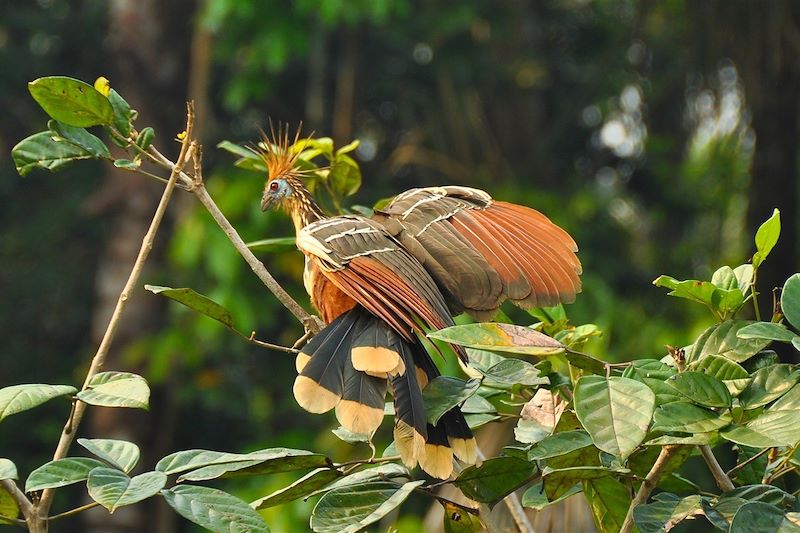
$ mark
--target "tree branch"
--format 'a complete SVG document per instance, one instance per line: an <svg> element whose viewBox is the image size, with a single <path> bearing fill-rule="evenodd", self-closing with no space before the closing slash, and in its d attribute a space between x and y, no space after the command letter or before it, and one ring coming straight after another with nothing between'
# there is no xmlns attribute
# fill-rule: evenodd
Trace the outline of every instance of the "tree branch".
<svg viewBox="0 0 800 533"><path fill-rule="evenodd" d="M632 500L621 528L620 533L630 533L634 527L633 513L636 506L646 503L650 495L655 488L664 470L673 454L679 449L680 445L664 445L659 455L651 469L646 476L633 500Z"/></svg>
<svg viewBox="0 0 800 533"><path fill-rule="evenodd" d="M735 487L731 480L722 468L713 453L709 445L699 446L701 453L715 480L718 487L724 492L733 491Z"/></svg>
<svg viewBox="0 0 800 533"><path fill-rule="evenodd" d="M148 230L144 237L140 250L113 312L106 330L87 373L82 389L86 389L91 380L102 368L116 333L120 319L128 303L130 296L137 284L145 263L153 246L154 239L162 220L181 171L195 145L191 140L194 114L192 103L187 103L187 115L186 136L183 141L178 160L172 171ZM74 410L62 433L52 460L57 460L65 457L75 437L76 432L88 404L77 400ZM52 503L54 489L45 489L38 504L33 507L40 520L44 520Z"/></svg>

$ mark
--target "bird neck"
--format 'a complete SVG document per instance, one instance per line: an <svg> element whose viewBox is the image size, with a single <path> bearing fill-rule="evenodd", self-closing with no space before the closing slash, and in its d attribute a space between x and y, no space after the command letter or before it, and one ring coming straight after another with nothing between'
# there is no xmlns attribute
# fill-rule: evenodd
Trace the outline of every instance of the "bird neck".
<svg viewBox="0 0 800 533"><path fill-rule="evenodd" d="M293 221L296 232L300 231L304 227L314 222L327 218L327 216L319 206L311 194L304 186L299 187L295 187L295 194L291 201L289 208L289 212Z"/></svg>

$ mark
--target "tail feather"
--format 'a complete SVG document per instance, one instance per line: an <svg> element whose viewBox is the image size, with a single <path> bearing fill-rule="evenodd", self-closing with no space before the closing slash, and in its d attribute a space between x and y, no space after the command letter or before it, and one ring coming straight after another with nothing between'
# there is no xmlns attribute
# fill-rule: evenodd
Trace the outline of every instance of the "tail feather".
<svg viewBox="0 0 800 533"><path fill-rule="evenodd" d="M454 455L467 462L475 461L474 440L459 407L450 410L434 426L427 423L422 391L429 381L441 374L420 342L405 339L391 329L390 325L358 306L340 316L311 340L297 357L296 365L300 373L295 381L294 392L298 403L309 412L320 413L333 409L341 425L353 432L371 435L377 430L383 419L385 395L389 384L394 399L396 418L394 433L397 448L404 463L410 467L418 465L430 475L444 479L452 475Z"/></svg>

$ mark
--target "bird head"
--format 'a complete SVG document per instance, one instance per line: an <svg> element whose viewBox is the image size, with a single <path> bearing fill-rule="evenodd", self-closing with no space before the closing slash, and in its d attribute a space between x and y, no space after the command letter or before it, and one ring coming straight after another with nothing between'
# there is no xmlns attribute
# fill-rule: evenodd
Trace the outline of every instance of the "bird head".
<svg viewBox="0 0 800 533"><path fill-rule="evenodd" d="M265 186L261 201L261 208L263 212L273 208L280 207L285 207L295 195L297 187L296 179L286 176L280 176L268 180Z"/></svg>

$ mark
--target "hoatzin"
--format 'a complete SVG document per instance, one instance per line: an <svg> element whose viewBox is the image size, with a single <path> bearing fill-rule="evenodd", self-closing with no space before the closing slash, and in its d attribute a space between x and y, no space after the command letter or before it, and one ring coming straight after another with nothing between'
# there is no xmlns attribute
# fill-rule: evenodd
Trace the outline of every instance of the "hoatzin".
<svg viewBox="0 0 800 533"><path fill-rule="evenodd" d="M477 446L460 408L453 408L434 425L427 423L421 390L440 373L419 339L424 327L438 329L453 325L452 315L465 312L480 320L492 319L506 298L525 309L572 301L579 290L581 268L574 239L539 212L523 206L497 201L481 190L457 186L412 189L401 194L370 218L356 215L326 216L303 184L296 158L283 144L261 152L270 173L260 205L264 211L277 206L288 212L295 225L297 247L305 254L304 285L326 326L303 347L296 360L297 376L293 389L297 402L308 412L323 413L333 409L341 425L350 431L372 435L382 422L387 387L393 394L396 418L394 433L396 447L404 463L412 468L417 464L430 475L446 480L453 472L453 456L469 464L476 462ZM452 347L465 363L468 357L461 346Z"/></svg>

